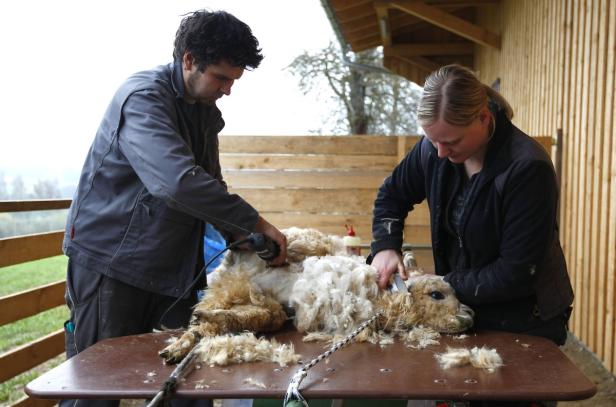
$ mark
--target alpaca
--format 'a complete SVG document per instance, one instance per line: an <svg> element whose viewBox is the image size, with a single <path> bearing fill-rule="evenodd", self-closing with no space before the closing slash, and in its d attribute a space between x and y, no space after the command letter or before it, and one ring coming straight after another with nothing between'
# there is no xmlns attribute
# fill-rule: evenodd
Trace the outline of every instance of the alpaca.
<svg viewBox="0 0 616 407"><path fill-rule="evenodd" d="M340 237L325 235L314 229L289 228L283 231L287 238L287 265L280 267L270 267L253 252L239 250L227 252L219 267L213 273L205 298L195 307L189 328L181 337L161 351L160 355L168 363L179 362L201 338L246 331L257 332L272 332L280 329L293 311L294 326L302 333L318 332L333 335L348 334L358 325L378 312L382 314L377 320L374 328L364 330L358 340L367 340L374 331L403 332L421 324L442 333L459 333L472 326L472 310L458 301L451 286L438 276L424 275L408 278L406 292L391 292L377 288L377 271L361 257L347 254Z"/></svg>

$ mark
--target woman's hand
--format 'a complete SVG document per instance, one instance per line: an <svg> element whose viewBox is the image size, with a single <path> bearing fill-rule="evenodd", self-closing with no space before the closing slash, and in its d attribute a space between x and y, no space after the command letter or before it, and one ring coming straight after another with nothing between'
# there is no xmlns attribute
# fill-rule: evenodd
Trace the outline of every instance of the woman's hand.
<svg viewBox="0 0 616 407"><path fill-rule="evenodd" d="M388 249L379 252L375 255L371 264L377 270L378 276L377 284L382 289L386 288L392 275L397 271L404 281L408 278L406 271L404 267L400 253L396 250Z"/></svg>

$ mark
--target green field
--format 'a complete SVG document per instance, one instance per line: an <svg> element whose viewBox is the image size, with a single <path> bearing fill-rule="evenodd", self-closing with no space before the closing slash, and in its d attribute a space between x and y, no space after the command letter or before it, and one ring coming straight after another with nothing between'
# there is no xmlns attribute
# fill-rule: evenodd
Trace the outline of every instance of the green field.
<svg viewBox="0 0 616 407"><path fill-rule="evenodd" d="M23 291L33 287L39 286L65 279L67 259L64 255L45 259L8 267L0 268L0 297ZM0 354L62 328L64 322L68 317L68 310L66 306L60 306L34 316L6 325L0 326ZM65 357L61 356L45 364L5 382L0 385L0 405L8 405L13 403L23 396L23 386L35 378L42 372L62 362Z"/></svg>

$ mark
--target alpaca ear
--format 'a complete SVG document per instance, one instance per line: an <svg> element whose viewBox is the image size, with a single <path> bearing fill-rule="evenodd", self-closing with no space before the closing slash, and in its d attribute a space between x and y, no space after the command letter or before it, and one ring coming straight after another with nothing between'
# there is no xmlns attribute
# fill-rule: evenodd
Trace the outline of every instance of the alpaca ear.
<svg viewBox="0 0 616 407"><path fill-rule="evenodd" d="M414 254L412 250L408 250L403 252L403 265L409 276L410 277L423 275L423 270L418 267Z"/></svg>

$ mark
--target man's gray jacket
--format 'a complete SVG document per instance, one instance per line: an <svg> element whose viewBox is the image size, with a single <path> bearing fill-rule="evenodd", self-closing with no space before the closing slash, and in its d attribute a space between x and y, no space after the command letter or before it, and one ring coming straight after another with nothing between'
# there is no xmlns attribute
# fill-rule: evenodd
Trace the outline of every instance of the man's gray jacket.
<svg viewBox="0 0 616 407"><path fill-rule="evenodd" d="M115 94L105 114L86 159L68 216L63 246L66 255L91 270L151 292L177 297L186 289L194 277L202 258L203 220L234 234L254 230L258 217L257 211L237 195L229 194L222 179L218 155L218 132L225 126L217 106L191 105L183 101L184 87L181 65L177 62L132 75Z"/></svg>

